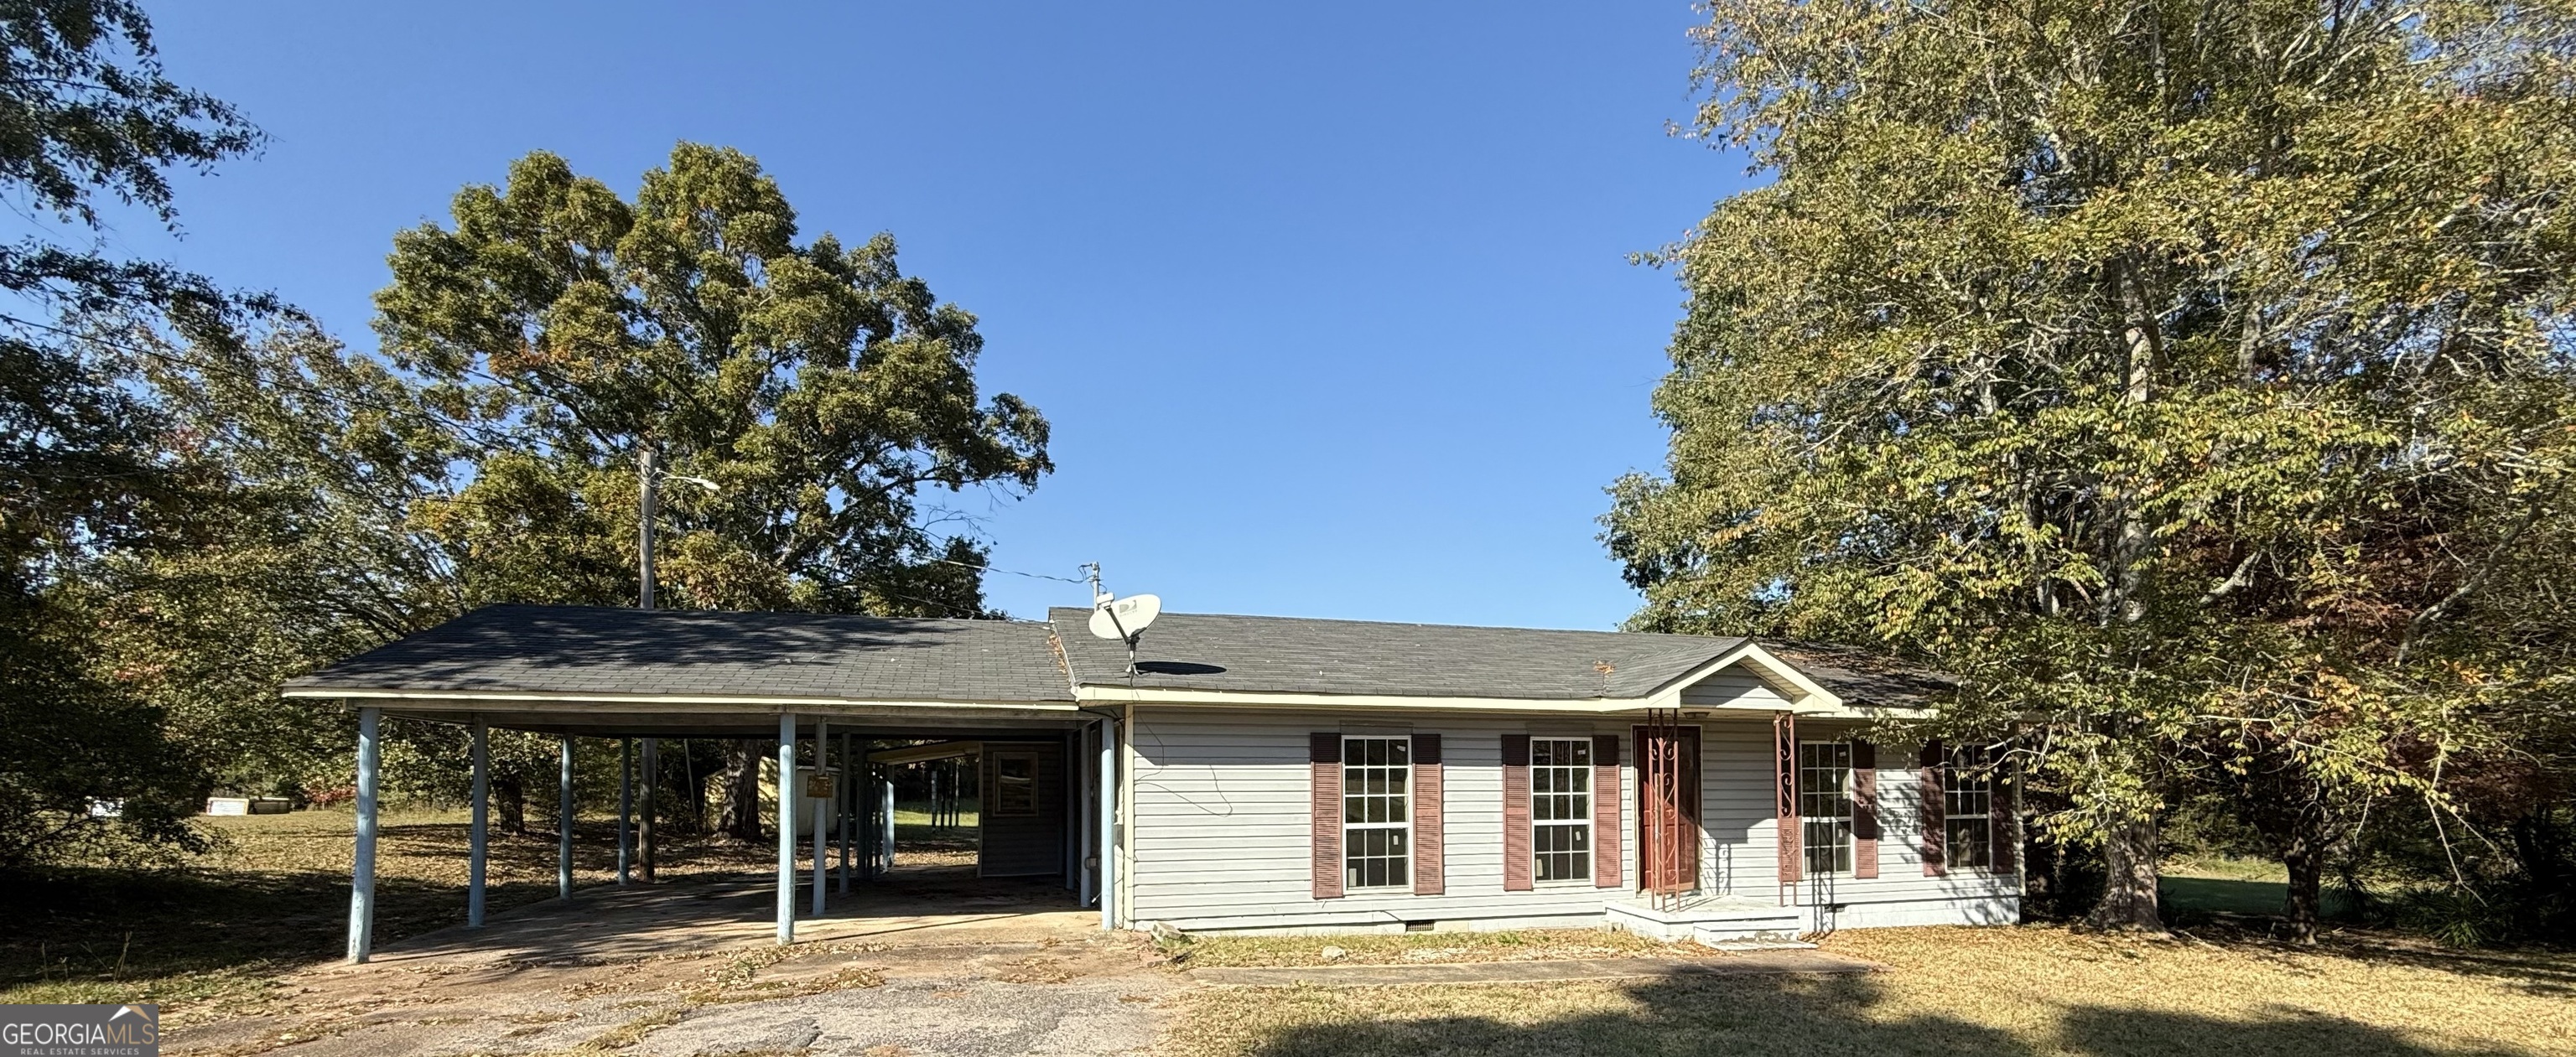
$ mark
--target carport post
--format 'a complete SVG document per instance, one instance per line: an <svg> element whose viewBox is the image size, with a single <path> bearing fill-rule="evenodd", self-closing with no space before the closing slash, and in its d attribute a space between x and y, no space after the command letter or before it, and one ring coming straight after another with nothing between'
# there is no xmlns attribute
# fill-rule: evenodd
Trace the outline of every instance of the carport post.
<svg viewBox="0 0 2576 1057"><path fill-rule="evenodd" d="M617 844L617 884L622 887L629 884L632 852L632 819L634 764L633 737L621 739L621 765Z"/></svg>
<svg viewBox="0 0 2576 1057"><path fill-rule="evenodd" d="M569 735L559 736L559 827L558 872L559 899L570 900L573 892L573 827L575 810L573 785L574 763L573 739Z"/></svg>
<svg viewBox="0 0 2576 1057"><path fill-rule="evenodd" d="M879 873L889 872L895 864L895 840L896 828L894 815L895 791L889 769L881 781L879 792L882 807L881 830L879 835L882 858Z"/></svg>
<svg viewBox="0 0 2576 1057"><path fill-rule="evenodd" d="M829 805L818 804L812 824L812 889L810 897L810 912L819 918L825 913L828 891L825 876L829 860L826 845L828 832L825 822ZM816 767L817 774L828 779L826 750L830 742L828 721L818 719L815 745ZM804 790L799 789L800 801Z"/></svg>
<svg viewBox="0 0 2576 1057"><path fill-rule="evenodd" d="M1078 906L1090 906L1096 897L1096 870L1097 856L1095 845L1101 828L1096 819L1096 796L1100 785L1095 776L1082 772L1087 767L1096 769L1096 759L1086 758L1083 751L1089 743L1089 731L1076 732L1070 769L1076 771L1077 800L1076 848L1078 883ZM1091 795L1085 796L1080 792L1087 779Z"/></svg>
<svg viewBox="0 0 2576 1057"><path fill-rule="evenodd" d="M648 884L656 882L656 824L660 770L657 738L646 737L643 741L641 752L643 787L641 791L637 832L637 847L641 881ZM684 740L684 756L688 745Z"/></svg>
<svg viewBox="0 0 2576 1057"><path fill-rule="evenodd" d="M792 713L782 713L779 718L777 822L778 835L777 894L777 942L782 945L794 943L796 879L795 860L797 837L795 825L795 799L793 795L797 730L797 716Z"/></svg>
<svg viewBox="0 0 2576 1057"><path fill-rule="evenodd" d="M839 842L838 891L845 896L849 892L852 866L852 837L855 832L854 819L857 797L857 782L861 768L852 758L853 737L845 732L841 737L840 759L842 772L840 783L836 783L837 837Z"/></svg>
<svg viewBox="0 0 2576 1057"><path fill-rule="evenodd" d="M1118 726L1116 720L1103 719L1101 723L1101 749L1099 761L1100 795L1099 877L1100 889L1099 899L1102 929L1117 929L1115 872L1116 850L1116 806L1117 792L1115 766Z"/></svg>
<svg viewBox="0 0 2576 1057"><path fill-rule="evenodd" d="M484 719L478 714L470 722L470 782L471 820L469 829L468 928L481 928L485 918L489 823L488 737Z"/></svg>
<svg viewBox="0 0 2576 1057"><path fill-rule="evenodd" d="M358 738L356 758L355 845L353 859L352 899L347 940L347 958L352 963L366 963L371 951L372 920L375 906L375 872L379 770L379 708L369 706L358 709Z"/></svg>

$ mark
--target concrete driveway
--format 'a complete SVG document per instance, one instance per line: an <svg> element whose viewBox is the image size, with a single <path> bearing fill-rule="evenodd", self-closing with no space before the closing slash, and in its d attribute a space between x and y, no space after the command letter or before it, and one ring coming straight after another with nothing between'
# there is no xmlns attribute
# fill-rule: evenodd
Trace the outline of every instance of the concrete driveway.
<svg viewBox="0 0 2576 1057"><path fill-rule="evenodd" d="M252 1006L184 1010L165 1021L165 1050L175 1057L423 1057L616 1049L647 1057L792 1051L862 1055L1121 1053L1146 1049L1160 1024L1162 998L1183 985L1180 976L1149 964L1150 953L1138 936L1101 934L1095 913L1069 909L1060 890L1042 884L978 881L967 870L909 871L832 904L825 918L800 921L798 945L782 948L771 942L772 892L758 880L582 891L571 904L549 903L496 915L483 930L449 929L390 944L367 966L319 966L287 977L278 993Z"/></svg>

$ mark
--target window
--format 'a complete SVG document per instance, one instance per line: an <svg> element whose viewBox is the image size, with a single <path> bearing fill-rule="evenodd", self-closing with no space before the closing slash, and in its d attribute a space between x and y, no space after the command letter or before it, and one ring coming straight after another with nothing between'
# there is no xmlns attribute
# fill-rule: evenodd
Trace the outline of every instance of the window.
<svg viewBox="0 0 2576 1057"><path fill-rule="evenodd" d="M1410 737L1347 737L1343 739L1344 852L1347 889L1402 887L1409 884L1410 852Z"/></svg>
<svg viewBox="0 0 2576 1057"><path fill-rule="evenodd" d="M1033 817L1037 816L1036 789L1037 755L1033 753L1009 752L996 754L993 761L996 771L995 801L990 813L997 817Z"/></svg>
<svg viewBox="0 0 2576 1057"><path fill-rule="evenodd" d="M1990 751L1981 746L1955 749L1948 759L1942 781L1945 836L1945 863L1953 868L1990 868L1993 863L1992 774Z"/></svg>
<svg viewBox="0 0 2576 1057"><path fill-rule="evenodd" d="M1533 739L1531 745L1532 810L1537 882L1592 879L1592 745L1589 739Z"/></svg>
<svg viewBox="0 0 2576 1057"><path fill-rule="evenodd" d="M1852 760L1848 742L1803 742L1798 745L1798 806L1803 825L1805 868L1811 874L1846 872L1852 869L1853 831Z"/></svg>

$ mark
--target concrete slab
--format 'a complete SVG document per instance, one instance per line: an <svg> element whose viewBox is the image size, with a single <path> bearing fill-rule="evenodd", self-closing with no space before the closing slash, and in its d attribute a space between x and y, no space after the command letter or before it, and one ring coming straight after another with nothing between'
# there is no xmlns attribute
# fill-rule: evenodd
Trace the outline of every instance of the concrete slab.
<svg viewBox="0 0 2576 1057"><path fill-rule="evenodd" d="M368 965L321 964L287 976L272 995L236 1008L194 1007L164 1022L164 1051L175 1057L454 1057L636 1048L640 1057L767 1051L957 1053L1111 1053L1146 1046L1160 1017L1160 997L1188 982L1157 966L1142 936L1100 931L1096 913L1071 909L1064 893L1041 882L978 882L967 869L908 871L831 904L825 918L800 920L798 945L779 948L770 934L774 894L764 878L583 891L570 903L548 902L494 915L485 930L448 929L386 945Z"/></svg>
<svg viewBox="0 0 2576 1057"><path fill-rule="evenodd" d="M1504 984L1697 976L1863 973L1879 969L1875 963L1813 950L1767 950L1721 956L1681 959L1641 957L1555 961L1524 961L1368 966L1257 967L1213 967L1190 970L1186 975L1197 982L1220 986L1282 987L1287 986L1350 987Z"/></svg>
<svg viewBox="0 0 2576 1057"><path fill-rule="evenodd" d="M775 885L769 878L741 878L690 884L583 888L571 900L532 904L491 915L484 929L448 928L380 946L372 964L393 967L511 962L602 961L716 950L774 940ZM840 942L926 932L945 934L1002 930L1023 937L1051 935L1073 938L1098 928L1098 912L1076 909L1071 895L1049 881L978 879L969 867L904 868L887 877L854 884L851 894L830 896L824 917L802 916L807 896L799 894L798 941Z"/></svg>

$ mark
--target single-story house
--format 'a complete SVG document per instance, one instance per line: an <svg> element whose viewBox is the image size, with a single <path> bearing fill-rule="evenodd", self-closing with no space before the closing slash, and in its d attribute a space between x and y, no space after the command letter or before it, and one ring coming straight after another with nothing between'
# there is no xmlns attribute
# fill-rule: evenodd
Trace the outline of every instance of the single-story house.
<svg viewBox="0 0 2576 1057"><path fill-rule="evenodd" d="M374 720L380 714L578 736L781 738L781 765L850 775L795 811L813 831L816 910L832 843L843 887L881 867L891 834L886 798L864 768L948 750L982 753L987 873L1041 874L1103 909L1103 926L1201 931L1335 932L1611 925L1665 938L1741 939L1873 926L2008 923L2018 919L2021 891L2014 785L1977 750L1866 741L1874 720L1923 714L1947 687L1941 679L1860 651L1738 638L1166 613L1130 648L1086 632L1090 609L1058 609L1036 622L495 605L291 682L289 696L340 700L361 711L362 807L372 810ZM781 832L780 938L792 935L803 831L792 819ZM364 907L353 907L352 956L363 957Z"/></svg>

